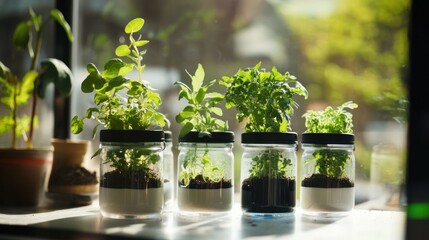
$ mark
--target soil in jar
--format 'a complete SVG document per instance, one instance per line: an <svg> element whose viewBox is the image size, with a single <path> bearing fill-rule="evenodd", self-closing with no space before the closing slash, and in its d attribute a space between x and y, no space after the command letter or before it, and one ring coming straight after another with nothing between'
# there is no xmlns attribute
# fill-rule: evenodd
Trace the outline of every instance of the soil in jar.
<svg viewBox="0 0 429 240"><path fill-rule="evenodd" d="M242 181L242 189L241 197L242 209L247 212L262 213L284 213L293 212L296 202L296 184L295 179L283 177L281 178L273 178L268 176L266 177L250 177Z"/></svg>
<svg viewBox="0 0 429 240"><path fill-rule="evenodd" d="M183 180L179 181L179 187L183 187L191 189L212 189L227 188L231 188L232 186L231 180L226 180L223 178L219 181L213 181L209 179L204 179L203 175L198 175L194 178L191 178L189 183L186 187Z"/></svg>
<svg viewBox="0 0 429 240"><path fill-rule="evenodd" d="M354 183L348 178L346 177L340 178L332 177L321 174L313 174L309 177L307 177L302 180L301 185L301 186L306 187L327 188L347 188L354 187Z"/></svg>
<svg viewBox="0 0 429 240"><path fill-rule="evenodd" d="M150 177L146 172L142 171L124 171L114 170L109 172L104 173L100 181L100 187L111 188L118 188L137 189L158 188L162 188L162 180L158 178Z"/></svg>

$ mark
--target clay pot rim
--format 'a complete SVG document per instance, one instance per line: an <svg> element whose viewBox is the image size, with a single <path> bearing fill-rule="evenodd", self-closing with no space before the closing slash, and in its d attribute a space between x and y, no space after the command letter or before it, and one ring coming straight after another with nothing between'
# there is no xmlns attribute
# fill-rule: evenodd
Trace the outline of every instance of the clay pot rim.
<svg viewBox="0 0 429 240"><path fill-rule="evenodd" d="M56 138L52 138L51 140L51 144L74 144L79 145L77 144L85 145L89 144L90 141L89 140L73 139L64 139Z"/></svg>

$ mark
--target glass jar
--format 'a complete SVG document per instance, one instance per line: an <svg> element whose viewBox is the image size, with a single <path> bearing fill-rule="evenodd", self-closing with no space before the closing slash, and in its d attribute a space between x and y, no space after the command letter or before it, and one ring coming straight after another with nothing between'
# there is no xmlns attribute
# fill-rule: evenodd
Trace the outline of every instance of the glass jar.
<svg viewBox="0 0 429 240"><path fill-rule="evenodd" d="M401 207L401 192L404 181L405 170L404 155L401 150L401 149L393 145L380 144L373 147L371 155L370 182L371 190L369 194L370 199L382 199L389 208L397 208Z"/></svg>
<svg viewBox="0 0 429 240"><path fill-rule="evenodd" d="M250 132L242 134L242 144L243 150L241 168L241 204L244 215L249 216L276 217L287 217L293 214L296 202L296 167L297 157L296 153L297 147L297 134L290 132L286 133L274 132Z"/></svg>
<svg viewBox="0 0 429 240"><path fill-rule="evenodd" d="M233 132L212 132L208 135L202 135L197 132L191 132L183 137L179 137L178 176L177 207L181 214L209 214L224 213L230 211L233 205L234 186L233 188L234 172L233 168L234 160L232 149L234 140L234 136Z"/></svg>
<svg viewBox="0 0 429 240"><path fill-rule="evenodd" d="M355 173L354 140L354 134L348 134L310 133L304 133L302 136L302 147L303 151L302 158L302 168L300 196L300 204L304 215L318 217L327 218L345 215L354 208L355 198L355 187L354 189Z"/></svg>
<svg viewBox="0 0 429 240"><path fill-rule="evenodd" d="M171 208L173 204L174 199L174 195L175 189L174 191L175 184L173 184L174 179L174 162L175 164L173 150L172 136L172 132L170 131L164 131L165 137L165 148L163 151L163 157L164 165L163 163L164 185L164 210L171 210Z"/></svg>
<svg viewBox="0 0 429 240"><path fill-rule="evenodd" d="M101 154L99 204L101 213L105 217L120 219L138 219L159 218L163 207L164 190L163 187L163 158L162 151L164 147L164 131L126 130L100 130Z"/></svg>

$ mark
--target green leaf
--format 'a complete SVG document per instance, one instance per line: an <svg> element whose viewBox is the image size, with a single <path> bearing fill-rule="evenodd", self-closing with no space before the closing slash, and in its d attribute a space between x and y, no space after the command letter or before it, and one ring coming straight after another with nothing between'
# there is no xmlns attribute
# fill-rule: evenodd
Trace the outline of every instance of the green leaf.
<svg viewBox="0 0 429 240"><path fill-rule="evenodd" d="M1 135L7 132L11 131L13 124L13 118L11 114L8 115L0 116L0 135Z"/></svg>
<svg viewBox="0 0 429 240"><path fill-rule="evenodd" d="M198 91L197 95L195 97L195 104L198 104L202 103L203 99L204 101L206 90L208 89L204 88L200 88Z"/></svg>
<svg viewBox="0 0 429 240"><path fill-rule="evenodd" d="M109 98L110 97L106 94L100 92L96 92L94 96L94 102L97 106L98 105L108 100Z"/></svg>
<svg viewBox="0 0 429 240"><path fill-rule="evenodd" d="M137 41L132 44L135 46L140 47L145 45L150 42L147 40L139 40L141 41Z"/></svg>
<svg viewBox="0 0 429 240"><path fill-rule="evenodd" d="M125 33L129 34L132 33L137 32L144 26L145 20L141 18L136 18L132 20L125 26Z"/></svg>
<svg viewBox="0 0 429 240"><path fill-rule="evenodd" d="M93 128L92 133L92 139L95 139L96 134L99 126L103 125L102 124L98 124Z"/></svg>
<svg viewBox="0 0 429 240"><path fill-rule="evenodd" d="M18 24L13 35L13 44L18 48L23 49L27 49L28 46L30 42L30 30L28 25L27 22L20 22L22 23Z"/></svg>
<svg viewBox="0 0 429 240"><path fill-rule="evenodd" d="M120 72L122 68L128 66L128 64L124 63L121 59L117 58L115 58L110 60L104 65L104 69L101 75L102 75L102 77L109 80L110 79L112 79L120 75Z"/></svg>
<svg viewBox="0 0 429 240"><path fill-rule="evenodd" d="M118 75L123 76L125 76L133 70L134 65L132 64L126 64L122 67L121 67L118 73Z"/></svg>
<svg viewBox="0 0 429 240"><path fill-rule="evenodd" d="M131 51L127 45L121 45L116 48L115 53L118 57L123 57L128 56L131 52Z"/></svg>
<svg viewBox="0 0 429 240"><path fill-rule="evenodd" d="M109 81L108 85L110 88L114 88L119 87L128 82L129 80L121 76L119 76L114 78Z"/></svg>
<svg viewBox="0 0 429 240"><path fill-rule="evenodd" d="M141 86L137 85L138 86L135 85L133 86L127 91L127 95L132 96L137 96L141 94L143 90L143 87L140 85Z"/></svg>
<svg viewBox="0 0 429 240"><path fill-rule="evenodd" d="M94 158L101 154L102 148L99 148L91 157L92 160Z"/></svg>
<svg viewBox="0 0 429 240"><path fill-rule="evenodd" d="M184 88L182 88L182 89L179 93L179 98L178 98L179 100L183 98L184 98L190 102L192 101L192 98L188 90Z"/></svg>
<svg viewBox="0 0 429 240"><path fill-rule="evenodd" d="M18 105L21 105L27 103L33 93L34 85L35 81L38 76L38 73L35 71L29 71L24 75L23 80L20 86L20 89L18 93L17 98L16 100Z"/></svg>
<svg viewBox="0 0 429 240"><path fill-rule="evenodd" d="M92 73L94 72L98 74L99 74L99 72L96 66L92 63L88 64L87 65L87 71L88 73Z"/></svg>
<svg viewBox="0 0 429 240"><path fill-rule="evenodd" d="M10 74L11 76L11 72L9 68L7 67L0 61L0 80L1 78L6 79L10 78L9 77Z"/></svg>
<svg viewBox="0 0 429 240"><path fill-rule="evenodd" d="M82 92L86 93L90 93L96 89L101 89L104 85L106 82L107 81L98 74L100 73L92 71L86 78L85 78L81 85L81 88Z"/></svg>
<svg viewBox="0 0 429 240"><path fill-rule="evenodd" d="M73 40L73 36L70 25L68 23L64 18L63 14L57 9L52 9L54 10L51 10L50 14L60 25L63 28L67 35L69 41L72 42Z"/></svg>
<svg viewBox="0 0 429 240"><path fill-rule="evenodd" d="M192 90L195 92L199 91L202 85L203 81L205 77L205 73L203 68L201 64L198 64L198 66L194 76L191 76L192 80Z"/></svg>
<svg viewBox="0 0 429 240"><path fill-rule="evenodd" d="M31 18L30 22L27 24L33 24L34 27L36 31L40 31L40 26L42 22L42 17L41 15L37 15L34 11L32 7L30 5L29 10L29 14Z"/></svg>
<svg viewBox="0 0 429 240"><path fill-rule="evenodd" d="M196 113L196 109L191 106L186 106L185 109L180 112L176 117L176 121L179 123L183 122L185 120L193 117Z"/></svg>
<svg viewBox="0 0 429 240"><path fill-rule="evenodd" d="M223 94L215 92L210 92L212 93L206 93L205 97L207 98L222 99L224 98Z"/></svg>
<svg viewBox="0 0 429 240"><path fill-rule="evenodd" d="M184 136L191 131L192 131L192 130L194 127L192 123L188 122L181 128L179 135L182 137Z"/></svg>
<svg viewBox="0 0 429 240"><path fill-rule="evenodd" d="M79 118L78 116L74 116L71 121L71 131L73 134L77 134L83 131L84 125L84 120Z"/></svg>
<svg viewBox="0 0 429 240"><path fill-rule="evenodd" d="M95 112L99 112L99 109L97 108L93 108L95 107L87 109L85 116L85 118L90 119L92 117L92 113Z"/></svg>
<svg viewBox="0 0 429 240"><path fill-rule="evenodd" d="M120 130L124 129L124 122L119 118L115 116L112 116L110 120L110 129L116 130Z"/></svg>
<svg viewBox="0 0 429 240"><path fill-rule="evenodd" d="M164 115L160 113L154 113L153 118L154 116L154 118L161 127L164 127L166 123Z"/></svg>
<svg viewBox="0 0 429 240"><path fill-rule="evenodd" d="M70 69L61 61L57 59L49 58L49 59L42 61L41 64L42 71L37 82L37 93L40 98L44 98L46 89L49 83L53 83L58 92L63 96L67 96L70 94L72 85L72 79L73 77Z"/></svg>
<svg viewBox="0 0 429 240"><path fill-rule="evenodd" d="M213 107L209 109L209 111L219 116L222 116L223 114L223 112L221 108L217 107Z"/></svg>

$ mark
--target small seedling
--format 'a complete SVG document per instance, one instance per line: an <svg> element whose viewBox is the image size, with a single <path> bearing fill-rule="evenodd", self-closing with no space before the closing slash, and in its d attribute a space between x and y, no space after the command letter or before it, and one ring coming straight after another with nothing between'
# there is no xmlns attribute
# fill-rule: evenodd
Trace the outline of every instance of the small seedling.
<svg viewBox="0 0 429 240"><path fill-rule="evenodd" d="M192 81L191 87L182 82L175 82L181 89L179 93L179 100L183 98L188 101L188 105L176 116L176 121L184 126L182 127L180 132L180 136L184 136L191 131L196 131L200 132L200 136L209 135L211 131L224 131L228 129L228 123L212 115L222 116L223 112L221 108L217 107L218 103L223 100L224 96L220 93L215 92L207 93L208 88L214 85L217 80L214 80L205 85L203 85L205 74L204 70L201 64L199 63L194 75L192 75L187 72Z"/></svg>
<svg viewBox="0 0 429 240"><path fill-rule="evenodd" d="M228 123L213 115L222 116L223 114L222 109L216 106L225 96L216 92L207 92L209 87L213 86L216 81L214 80L205 85L204 84L205 73L202 65L199 63L194 75L188 74L192 81L190 87L182 82L174 83L180 87L179 100L183 98L189 103L176 117L176 121L183 125L179 136L184 136L190 132L195 131L199 132L199 137L210 136L210 132L217 131L226 131L228 128ZM216 167L210 159L207 147L202 156L198 155L198 150L196 144L194 149L187 152L183 159L185 159L180 173L179 180L183 186L188 186L191 179L195 179L197 176L201 175L205 181L218 182L222 180L224 175L223 169Z"/></svg>

